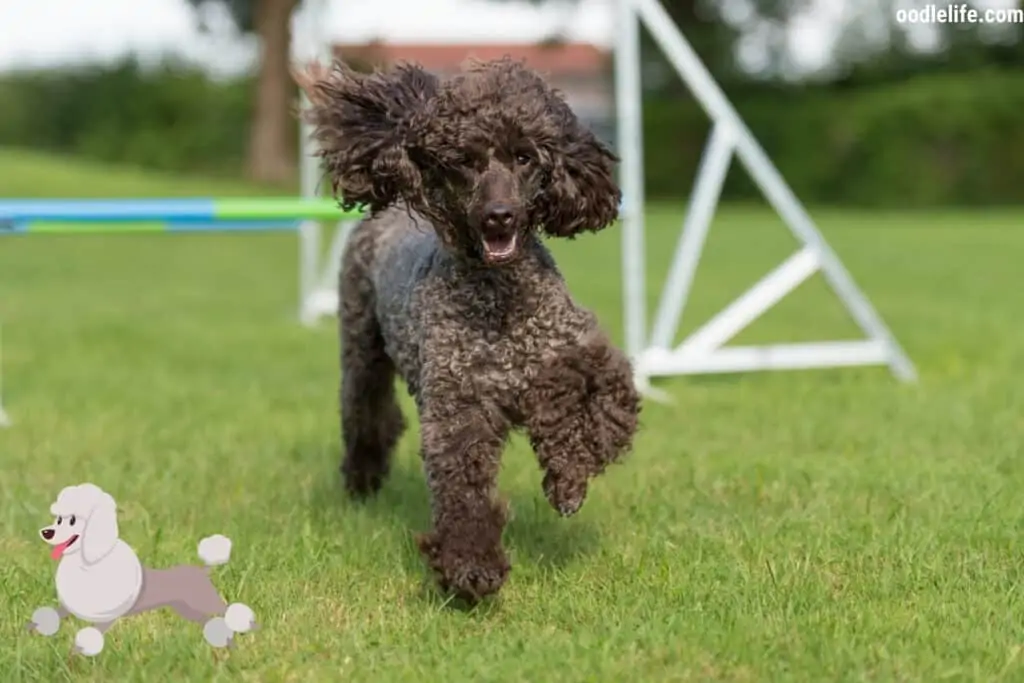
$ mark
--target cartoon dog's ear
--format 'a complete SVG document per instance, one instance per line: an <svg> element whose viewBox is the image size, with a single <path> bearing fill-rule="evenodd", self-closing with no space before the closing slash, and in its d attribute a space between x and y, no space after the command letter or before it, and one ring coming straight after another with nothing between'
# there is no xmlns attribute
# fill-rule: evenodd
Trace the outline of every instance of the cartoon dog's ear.
<svg viewBox="0 0 1024 683"><path fill-rule="evenodd" d="M92 564L100 560L113 550L119 537L119 531L116 514L116 504L112 496L105 492L100 494L99 499L89 514L81 538L83 560L88 564Z"/></svg>
<svg viewBox="0 0 1024 683"><path fill-rule="evenodd" d="M423 136L430 124L428 106L439 90L438 79L418 66L400 65L389 71L362 75L338 60L329 68L316 64L292 76L308 97L309 105L301 117L313 126L312 138L319 144L319 156L323 158L334 192L346 210L365 205L372 211L384 209L399 200L404 200L417 207L424 202L422 174L413 159L421 149Z"/></svg>
<svg viewBox="0 0 1024 683"><path fill-rule="evenodd" d="M562 149L553 155L548 185L538 204L541 227L549 236L571 238L584 231L596 232L603 229L615 221L618 216L621 192L614 178L614 165L618 158L589 131L576 124L577 128Z"/></svg>

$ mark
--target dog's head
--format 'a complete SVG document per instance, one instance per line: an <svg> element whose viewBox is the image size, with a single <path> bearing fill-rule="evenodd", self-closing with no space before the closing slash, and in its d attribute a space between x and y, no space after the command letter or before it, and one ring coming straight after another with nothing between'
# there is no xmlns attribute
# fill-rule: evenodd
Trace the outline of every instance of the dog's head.
<svg viewBox="0 0 1024 683"><path fill-rule="evenodd" d="M49 510L55 517L55 523L40 530L41 539L53 547L51 555L52 559L60 559L65 556L80 553L84 564L94 564L113 550L119 535L116 513L116 503L110 495L92 483L63 488Z"/></svg>
<svg viewBox="0 0 1024 683"><path fill-rule="evenodd" d="M338 63L329 70L317 67L296 76L312 103L304 117L311 123L335 191L345 207L367 206L372 212L402 201L434 223L444 244L458 253L493 266L515 261L527 234L538 230L552 236L572 238L581 232L602 230L616 219L621 195L613 177L615 157L577 118L558 92L522 64L508 58L469 66L463 73L444 83L415 65L364 76Z"/></svg>

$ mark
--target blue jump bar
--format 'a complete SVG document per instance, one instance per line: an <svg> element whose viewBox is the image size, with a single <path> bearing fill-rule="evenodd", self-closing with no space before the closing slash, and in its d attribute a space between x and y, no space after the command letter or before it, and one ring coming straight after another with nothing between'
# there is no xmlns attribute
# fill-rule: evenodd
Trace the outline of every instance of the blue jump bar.
<svg viewBox="0 0 1024 683"><path fill-rule="evenodd" d="M215 203L213 199L153 199L131 200L52 200L0 200L0 222L18 224L30 222L89 222L104 223L154 221L174 223L203 222L208 224L216 222Z"/></svg>

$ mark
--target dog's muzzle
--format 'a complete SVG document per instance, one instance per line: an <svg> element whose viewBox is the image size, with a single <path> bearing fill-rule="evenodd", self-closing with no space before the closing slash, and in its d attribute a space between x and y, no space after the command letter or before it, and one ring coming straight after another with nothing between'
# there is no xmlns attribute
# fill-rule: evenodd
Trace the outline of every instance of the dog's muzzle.
<svg viewBox="0 0 1024 683"><path fill-rule="evenodd" d="M487 263L496 264L507 262L515 256L518 248L519 236L517 226L517 212L513 206L505 203L494 203L487 207L483 215L481 225L483 258Z"/></svg>

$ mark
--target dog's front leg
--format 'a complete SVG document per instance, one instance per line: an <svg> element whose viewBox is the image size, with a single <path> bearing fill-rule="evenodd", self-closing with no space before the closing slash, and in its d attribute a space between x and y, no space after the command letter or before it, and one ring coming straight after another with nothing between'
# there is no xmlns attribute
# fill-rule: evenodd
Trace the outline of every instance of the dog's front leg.
<svg viewBox="0 0 1024 683"><path fill-rule="evenodd" d="M60 622L70 614L62 605L58 604L57 608L46 606L38 609L34 611L29 622L26 625L27 629L48 637L56 634L60 627Z"/></svg>
<svg viewBox="0 0 1024 683"><path fill-rule="evenodd" d="M597 330L593 330L577 345L569 346L544 361L524 397L522 408L531 444L544 471L543 488L548 501L564 517L578 512L586 497L589 479L598 475L630 449L638 424L640 400L628 359Z"/></svg>
<svg viewBox="0 0 1024 683"><path fill-rule="evenodd" d="M496 485L501 453L509 428L507 422L495 411L489 411L480 401L456 400L450 395L440 395L436 401L424 401L421 410L422 453L427 481L431 495L433 529L418 539L419 547L442 589L472 603L499 590L506 580L510 566L500 541L506 521L506 507L497 497Z"/></svg>

